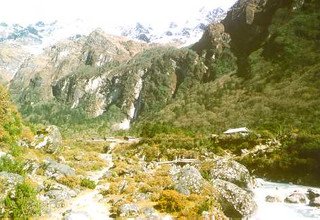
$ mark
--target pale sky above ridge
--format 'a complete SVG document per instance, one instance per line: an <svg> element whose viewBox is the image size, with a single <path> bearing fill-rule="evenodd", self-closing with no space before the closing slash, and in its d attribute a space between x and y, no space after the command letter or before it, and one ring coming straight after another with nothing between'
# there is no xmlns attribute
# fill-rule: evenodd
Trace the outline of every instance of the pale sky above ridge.
<svg viewBox="0 0 320 220"><path fill-rule="evenodd" d="M205 6L212 9L218 7L227 9L233 5L236 0L91 0L87 1L83 0L2 0L0 10L0 22L4 22L26 24L34 23L40 20L47 22L56 20L68 22L77 19L81 19L96 25L101 25L128 24L139 21L154 24L159 24L171 21L180 21L185 20L190 17L202 7Z"/></svg>

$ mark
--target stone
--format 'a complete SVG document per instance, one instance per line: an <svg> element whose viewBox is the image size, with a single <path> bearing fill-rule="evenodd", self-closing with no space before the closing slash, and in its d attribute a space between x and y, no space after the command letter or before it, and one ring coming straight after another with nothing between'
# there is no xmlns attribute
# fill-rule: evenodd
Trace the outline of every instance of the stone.
<svg viewBox="0 0 320 220"><path fill-rule="evenodd" d="M83 155L81 154L77 155L75 155L74 158L76 161L80 161L83 160Z"/></svg>
<svg viewBox="0 0 320 220"><path fill-rule="evenodd" d="M320 196L313 199L313 200L309 202L309 206L316 207L320 207Z"/></svg>
<svg viewBox="0 0 320 220"><path fill-rule="evenodd" d="M25 161L24 170L25 170L32 175L36 174L37 171L40 167L40 165L38 161L34 159L28 159Z"/></svg>
<svg viewBox="0 0 320 220"><path fill-rule="evenodd" d="M44 192L39 195L39 200L43 203L42 208L44 213L48 213L49 212L53 209L60 208L65 206L65 201L74 198L78 195L78 191L71 189L68 187L61 184L56 183L54 184L49 184L44 186L43 190Z"/></svg>
<svg viewBox="0 0 320 220"><path fill-rule="evenodd" d="M157 210L155 208L151 207L146 207L141 210L141 211L144 215L148 217L155 216L157 214Z"/></svg>
<svg viewBox="0 0 320 220"><path fill-rule="evenodd" d="M139 207L135 204L122 204L124 205L120 206L119 211L120 213L118 214L122 217L127 217L138 216L139 212Z"/></svg>
<svg viewBox="0 0 320 220"><path fill-rule="evenodd" d="M287 203L306 203L307 197L306 199L306 195L297 191L294 192L288 196L286 197L284 201Z"/></svg>
<svg viewBox="0 0 320 220"><path fill-rule="evenodd" d="M60 147L62 143L62 137L58 127L53 125L50 125L41 133L35 136L35 141L30 145L32 146L36 149L42 149L47 153L48 153L52 154L57 152Z"/></svg>
<svg viewBox="0 0 320 220"><path fill-rule="evenodd" d="M227 181L233 183L242 188L252 188L254 185L254 180L250 175L249 171L246 167L239 163L233 160L226 158L219 157L219 158L214 161L213 162L213 167L210 171L210 178L213 179L219 179Z"/></svg>
<svg viewBox="0 0 320 220"><path fill-rule="evenodd" d="M278 196L274 196L268 195L265 197L265 201L270 203L281 202L282 202L282 199Z"/></svg>
<svg viewBox="0 0 320 220"><path fill-rule="evenodd" d="M188 164L182 167L177 166L173 166L170 170L170 174L173 181L175 190L185 195L189 195L192 193L200 193L201 190L204 182L204 180L200 173L198 169Z"/></svg>
<svg viewBox="0 0 320 220"><path fill-rule="evenodd" d="M320 193L318 192L313 191L315 190L309 189L308 189L307 193L307 197L309 200L309 206L318 207L320 207Z"/></svg>
<svg viewBox="0 0 320 220"><path fill-rule="evenodd" d="M228 217L233 218L242 218L251 215L256 210L257 206L255 202L252 194L236 185L230 182L229 182L223 180L217 179L212 181L213 186L215 187L219 194L220 199L220 203L222 206L223 211Z"/></svg>
<svg viewBox="0 0 320 220"><path fill-rule="evenodd" d="M74 169L69 166L68 165L59 163L51 159L46 159L42 165L42 166L45 171L45 175L49 177L50 178L58 179L65 176L75 176L76 174Z"/></svg>
<svg viewBox="0 0 320 220"><path fill-rule="evenodd" d="M57 159L59 163L66 163L66 161L64 157L63 156L59 156Z"/></svg>

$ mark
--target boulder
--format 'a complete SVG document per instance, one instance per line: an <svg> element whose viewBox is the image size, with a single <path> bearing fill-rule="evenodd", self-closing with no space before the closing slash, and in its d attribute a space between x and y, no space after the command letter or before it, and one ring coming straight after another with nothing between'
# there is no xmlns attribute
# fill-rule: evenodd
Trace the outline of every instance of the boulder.
<svg viewBox="0 0 320 220"><path fill-rule="evenodd" d="M44 213L48 213L53 209L60 208L65 206L65 201L75 197L78 195L78 191L76 191L64 185L55 183L56 184L53 184L45 185L43 189L44 192L39 195L39 198L43 205L42 208L44 209L42 210Z"/></svg>
<svg viewBox="0 0 320 220"><path fill-rule="evenodd" d="M320 207L320 193L318 192L313 191L315 190L309 189L308 188L307 195L307 196L309 200L309 206Z"/></svg>
<svg viewBox="0 0 320 220"><path fill-rule="evenodd" d="M120 206L119 211L119 215L122 217L127 217L138 216L139 212L139 208L136 204L132 204L132 203L130 204L122 204L124 205Z"/></svg>
<svg viewBox="0 0 320 220"><path fill-rule="evenodd" d="M47 153L48 153L52 154L57 152L62 143L62 137L58 127L53 125L50 126L49 126L43 131L39 132L39 134L35 136L35 141L30 145L37 149L42 149Z"/></svg>
<svg viewBox="0 0 320 220"><path fill-rule="evenodd" d="M265 197L265 201L271 203L280 202L284 201L278 196L269 195Z"/></svg>
<svg viewBox="0 0 320 220"><path fill-rule="evenodd" d="M213 186L215 187L219 194L220 199L220 203L222 206L223 211L228 217L235 218L242 218L251 215L255 210L257 206L254 200L253 195L245 190L234 184L233 183L218 179L212 181Z"/></svg>
<svg viewBox="0 0 320 220"><path fill-rule="evenodd" d="M186 165L182 167L178 166L172 166L170 173L172 179L174 183L174 188L179 192L185 195L189 195L192 193L200 193L201 190L204 182L204 180L200 173L198 169L197 170L194 166Z"/></svg>
<svg viewBox="0 0 320 220"><path fill-rule="evenodd" d="M307 198L306 195L297 191L294 192L288 196L286 197L284 201L287 203L306 203Z"/></svg>
<svg viewBox="0 0 320 220"><path fill-rule="evenodd" d="M254 183L254 179L251 177L249 172L247 168L241 164L233 160L226 158L220 158L220 157L214 161L213 162L213 167L210 171L210 178L213 179L219 179L227 181L233 183L242 188L249 188L253 187Z"/></svg>
<svg viewBox="0 0 320 220"><path fill-rule="evenodd" d="M310 199L309 206L317 207L320 207L320 196L315 198L311 201Z"/></svg>
<svg viewBox="0 0 320 220"><path fill-rule="evenodd" d="M46 159L42 165L42 166L45 171L45 175L49 177L50 178L58 179L65 176L75 176L76 174L74 169L69 166L68 165L59 163L51 159Z"/></svg>

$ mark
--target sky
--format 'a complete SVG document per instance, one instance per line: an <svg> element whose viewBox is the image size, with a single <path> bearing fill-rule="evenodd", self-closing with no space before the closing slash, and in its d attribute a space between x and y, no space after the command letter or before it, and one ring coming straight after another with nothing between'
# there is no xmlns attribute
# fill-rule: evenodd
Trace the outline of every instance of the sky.
<svg viewBox="0 0 320 220"><path fill-rule="evenodd" d="M4 22L24 24L34 23L40 20L46 22L51 22L56 20L61 21L70 22L77 19L80 19L96 25L130 24L138 21L151 24L164 23L171 21L184 21L198 10L204 6L211 8L221 7L226 9L232 6L236 0L2 0L0 10L0 22Z"/></svg>

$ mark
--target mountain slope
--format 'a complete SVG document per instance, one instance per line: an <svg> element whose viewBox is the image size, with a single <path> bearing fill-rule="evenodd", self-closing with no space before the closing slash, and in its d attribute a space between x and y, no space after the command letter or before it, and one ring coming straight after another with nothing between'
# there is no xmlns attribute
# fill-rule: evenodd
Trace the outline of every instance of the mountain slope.
<svg viewBox="0 0 320 220"><path fill-rule="evenodd" d="M17 100L24 106L31 106L40 100L47 102L57 101L66 105L68 109L83 109L84 113L92 117L102 116L114 105L116 112L121 112L122 123L119 128L128 128L129 123L138 119L142 121L160 121L173 124L179 127L195 130L222 130L235 126L247 126L261 130L266 129L276 133L280 129L290 130L294 128L318 131L318 122L313 120L319 114L316 107L319 103L317 98L318 84L313 80L318 70L318 31L317 14L308 3L317 8L316 2L305 3L298 7L290 1L278 1L276 7L271 1L253 8L250 1L239 2L228 14L227 18L220 24L213 24L208 28L199 42L193 46L199 56L187 50L163 49L156 48L139 54L127 63L121 62L130 58L127 51L126 59L119 59L115 62L106 62L105 66L99 67L100 54L114 49L108 47L89 49L82 45L102 45L99 35L88 39L69 40L72 50L61 61L59 57L63 53L59 46L55 46L43 56L39 56L34 61L26 63L11 85L11 90ZM251 29L248 45L243 51L239 45L234 43L238 36L229 30L239 19L232 20L232 13L242 17L243 8L248 8L252 11L240 19L245 34L247 29ZM267 23L255 22L254 18L260 20L267 16ZM35 71L31 68L37 62L41 64L39 69ZM242 57L247 65L243 68ZM302 95L309 98L301 98L298 94ZM269 35L264 32L270 30Z"/></svg>

